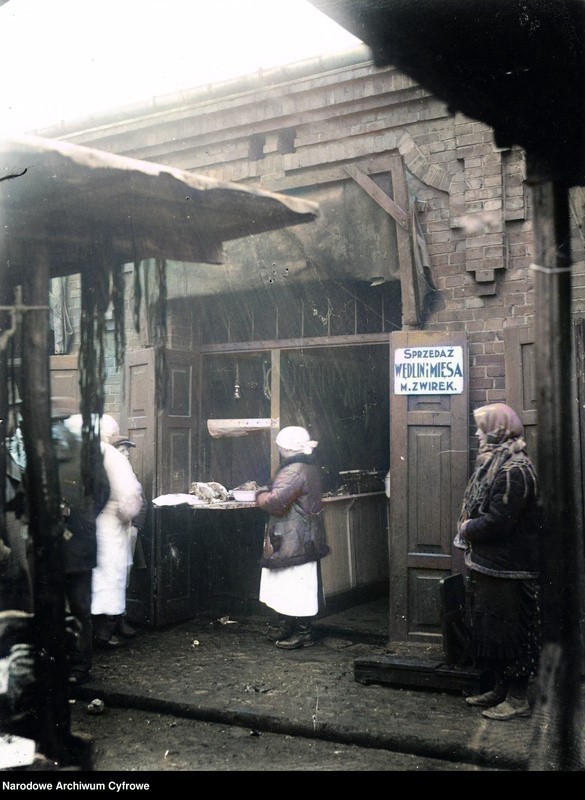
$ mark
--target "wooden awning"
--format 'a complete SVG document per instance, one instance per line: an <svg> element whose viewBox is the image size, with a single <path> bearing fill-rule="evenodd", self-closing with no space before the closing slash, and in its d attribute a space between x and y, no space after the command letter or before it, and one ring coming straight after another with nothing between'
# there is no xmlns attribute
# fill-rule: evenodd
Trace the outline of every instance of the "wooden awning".
<svg viewBox="0 0 585 800"><path fill-rule="evenodd" d="M123 263L150 258L162 258L190 262L223 263L222 245L226 241L315 220L319 213L317 203L228 182L222 182L186 171L116 155L77 145L27 135L0 139L0 221L2 226L1 263L16 271L23 259L22 246L42 245L47 250L52 278L82 271L88 248L106 239L110 242L113 257Z"/></svg>

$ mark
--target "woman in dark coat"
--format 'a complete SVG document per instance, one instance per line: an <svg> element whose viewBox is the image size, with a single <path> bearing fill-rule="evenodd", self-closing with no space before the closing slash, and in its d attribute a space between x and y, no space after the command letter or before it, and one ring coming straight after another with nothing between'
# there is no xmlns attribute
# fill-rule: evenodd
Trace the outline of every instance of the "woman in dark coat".
<svg viewBox="0 0 585 800"><path fill-rule="evenodd" d="M531 710L527 700L527 690L530 678L536 672L540 650L540 627L538 597L538 565L539 513L537 505L537 481L534 467L526 452L522 423L516 413L507 405L499 403L481 407L474 411L479 447L477 462L464 496L456 544L465 548L465 563L469 570L472 644L476 665L492 670L495 678L493 689L483 694L466 697L467 704L484 708L483 715L491 719L502 720L530 716Z"/></svg>
<svg viewBox="0 0 585 800"><path fill-rule="evenodd" d="M259 599L277 612L282 623L276 646L282 649L296 649L314 644L310 623L319 610L319 594L318 561L328 553L322 516L322 505L320 475L312 453L317 444L303 427L290 426L281 430L275 440L283 461L268 490L260 490L256 496L257 505L270 514L266 529L261 563L262 569Z"/></svg>

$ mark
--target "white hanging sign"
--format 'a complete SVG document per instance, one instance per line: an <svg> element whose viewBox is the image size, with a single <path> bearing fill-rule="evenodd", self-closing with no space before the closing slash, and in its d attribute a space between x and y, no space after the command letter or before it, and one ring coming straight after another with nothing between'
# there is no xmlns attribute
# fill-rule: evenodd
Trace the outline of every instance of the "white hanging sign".
<svg viewBox="0 0 585 800"><path fill-rule="evenodd" d="M394 392L401 395L408 394L420 395L437 394L462 394L464 387L463 358L463 348L459 346L450 346L435 345L428 347L415 347L399 348L395 350L394 373Z"/></svg>

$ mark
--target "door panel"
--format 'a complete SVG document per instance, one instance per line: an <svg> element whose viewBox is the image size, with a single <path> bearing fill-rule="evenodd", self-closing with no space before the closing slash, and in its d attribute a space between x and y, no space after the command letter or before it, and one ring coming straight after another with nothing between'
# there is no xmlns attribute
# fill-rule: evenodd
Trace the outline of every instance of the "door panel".
<svg viewBox="0 0 585 800"><path fill-rule="evenodd" d="M80 396L78 362L78 354L70 355L56 355L50 357L51 395L54 397L72 397L79 400Z"/></svg>
<svg viewBox="0 0 585 800"><path fill-rule="evenodd" d="M508 329L504 330L505 363L505 377L507 402L519 415L523 423L528 452L536 463L537 459L536 412L536 352L534 330L531 326Z"/></svg>
<svg viewBox="0 0 585 800"><path fill-rule="evenodd" d="M195 384L196 357L192 352L166 350L167 376L166 408L156 411L155 353L153 348L128 352L126 362L126 405L122 412L122 430L126 429L136 446L131 455L133 465L149 503L149 509L142 539L145 552L146 570L133 570L128 595L128 612L134 621L159 626L197 613L201 591L200 572L195 569L197 560L188 527L169 524L161 524L162 514L153 513L152 499L162 494L189 491L192 476L198 402ZM177 519L185 520L184 515L177 514Z"/></svg>
<svg viewBox="0 0 585 800"><path fill-rule="evenodd" d="M166 355L168 380L166 408L160 415L159 441L160 455L160 476L158 494L181 492L188 492L192 481L197 480L193 473L195 448L197 433L198 399L195 360L193 353L173 350L168 350Z"/></svg>
<svg viewBox="0 0 585 800"><path fill-rule="evenodd" d="M155 594L153 590L159 556L157 552L158 545L153 522L152 498L156 496L156 462L157 454L156 441L154 349L149 348L126 353L125 402L122 406L120 416L120 430L127 433L136 446L131 451L130 457L133 468L141 484L148 503L148 509L145 524L140 536L146 567L142 569L132 569L129 587L127 593L127 612L131 622L149 625L156 622Z"/></svg>
<svg viewBox="0 0 585 800"><path fill-rule="evenodd" d="M411 331L391 334L390 450L391 495L389 504L390 610L390 638L398 640L426 640L441 636L440 603L440 579L462 568L460 554L452 545L460 506L468 476L468 359L466 338L463 332L439 333ZM396 348L415 347L426 348L458 345L463 348L464 388L460 394L431 395L395 394L393 380Z"/></svg>

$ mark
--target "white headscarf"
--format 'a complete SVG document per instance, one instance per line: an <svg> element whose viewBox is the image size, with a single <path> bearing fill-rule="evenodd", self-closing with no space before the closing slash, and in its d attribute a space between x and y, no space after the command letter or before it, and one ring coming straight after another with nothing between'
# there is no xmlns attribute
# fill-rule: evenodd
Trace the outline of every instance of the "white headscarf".
<svg viewBox="0 0 585 800"><path fill-rule="evenodd" d="M302 453L309 456L317 446L318 442L310 439L310 436L307 430L301 427L291 426L282 429L278 434L276 438L276 443L279 448L290 453Z"/></svg>
<svg viewBox="0 0 585 800"><path fill-rule="evenodd" d="M105 413L100 419L100 437L102 442L110 443L120 435L119 425L113 417ZM65 424L68 429L77 436L81 436L82 431L83 419L81 414L75 414L65 420Z"/></svg>

